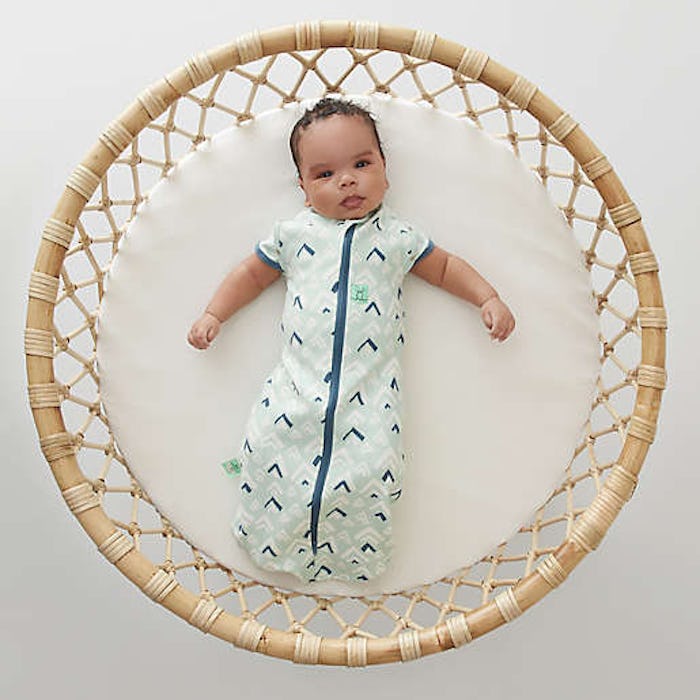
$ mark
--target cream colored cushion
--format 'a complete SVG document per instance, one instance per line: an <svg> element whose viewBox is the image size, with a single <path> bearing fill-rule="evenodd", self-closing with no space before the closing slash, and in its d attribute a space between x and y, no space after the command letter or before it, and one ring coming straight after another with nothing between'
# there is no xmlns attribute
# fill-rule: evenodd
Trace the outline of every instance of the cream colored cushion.
<svg viewBox="0 0 700 700"><path fill-rule="evenodd" d="M98 356L102 394L113 431L132 471L159 509L191 543L224 565L263 582L294 590L357 595L400 590L437 579L486 555L525 523L562 479L589 412L599 365L598 326L588 274L569 228L535 176L504 146L466 122L429 108L380 97L371 100L387 156L390 187L386 203L426 232L436 244L470 262L495 286L518 320L514 334L502 345L491 343L477 308L409 274L404 287L408 329L404 357L404 437L408 463L404 491L395 511L396 556L387 574L368 584L310 584L257 569L235 542L229 527L239 486L219 465L237 452L250 407L280 351L279 325L285 285L280 280L226 323L210 350L198 352L186 343L187 332L228 270L253 250L256 241L267 236L275 219L293 215L304 204L287 147L288 135L302 108L294 104L224 131L181 161L155 188L130 225L109 274L99 322Z"/></svg>

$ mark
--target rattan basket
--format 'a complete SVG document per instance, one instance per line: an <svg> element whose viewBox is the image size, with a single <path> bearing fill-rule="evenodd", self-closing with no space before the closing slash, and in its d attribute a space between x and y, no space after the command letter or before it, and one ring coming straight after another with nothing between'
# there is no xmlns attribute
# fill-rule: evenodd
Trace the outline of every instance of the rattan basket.
<svg viewBox="0 0 700 700"><path fill-rule="evenodd" d="M655 434L661 396L666 383L665 348L666 319L656 259L649 246L639 213L610 164L576 122L532 83L480 52L425 32L364 22L328 21L299 24L251 34L198 56L148 88L105 130L72 174L45 228L30 281L25 343L29 397L43 452L68 506L103 555L148 596L203 631L241 647L297 662L355 666L407 660L463 645L521 614L561 583L587 554L594 550L636 487L638 475ZM585 437L562 468L562 482L530 523L524 523L516 536L476 563L399 594L355 598L310 596L278 590L230 572L195 549L155 507L133 476L114 439L100 397L100 380L95 361L96 321L105 278L121 236L152 188L186 154L220 130L251 119L262 111L323 94L347 92L397 95L439 107L471 122L510 145L515 155L527 163L561 209L590 269L601 322L600 347L601 371Z"/></svg>

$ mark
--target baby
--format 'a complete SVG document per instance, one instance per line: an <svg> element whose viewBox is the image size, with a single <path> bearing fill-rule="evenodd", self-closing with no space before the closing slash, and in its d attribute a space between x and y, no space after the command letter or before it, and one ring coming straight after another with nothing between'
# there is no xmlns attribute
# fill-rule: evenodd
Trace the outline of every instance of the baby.
<svg viewBox="0 0 700 700"><path fill-rule="evenodd" d="M405 458L402 447L400 351L405 341L401 283L408 271L479 307L482 320L494 341L505 341L515 326L513 315L493 287L466 262L442 249L382 204L388 186L384 154L372 115L350 101L324 98L305 113L292 130L290 145L306 207L295 218L277 223L272 234L224 278L205 310L189 331L188 342L197 349L207 349L220 330L221 324L284 274L287 288L281 326L284 338L281 361L268 377L248 421L240 454L223 466L241 477L241 500L232 525L235 536L257 565L265 569L288 572L309 582L332 578L356 582L366 581L384 572L392 552L391 505L400 497Z"/></svg>

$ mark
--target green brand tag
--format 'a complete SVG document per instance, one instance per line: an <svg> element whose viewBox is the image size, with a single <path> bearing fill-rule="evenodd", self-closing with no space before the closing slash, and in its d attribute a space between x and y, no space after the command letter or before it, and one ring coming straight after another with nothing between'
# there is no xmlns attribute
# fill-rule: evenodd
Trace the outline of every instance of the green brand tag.
<svg viewBox="0 0 700 700"><path fill-rule="evenodd" d="M351 300L358 302L368 302L368 285L364 284L352 284L351 289Z"/></svg>
<svg viewBox="0 0 700 700"><path fill-rule="evenodd" d="M241 466L240 462L236 459L232 459L222 463L222 465L227 474L232 475L241 473Z"/></svg>

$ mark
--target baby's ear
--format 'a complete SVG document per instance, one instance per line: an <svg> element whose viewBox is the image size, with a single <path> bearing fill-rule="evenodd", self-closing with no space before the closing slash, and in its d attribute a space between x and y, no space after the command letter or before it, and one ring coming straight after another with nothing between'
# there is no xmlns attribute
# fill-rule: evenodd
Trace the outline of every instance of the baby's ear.
<svg viewBox="0 0 700 700"><path fill-rule="evenodd" d="M305 195L305 206L310 206L310 202L303 183L301 176L299 176L297 180L299 187L301 188Z"/></svg>

